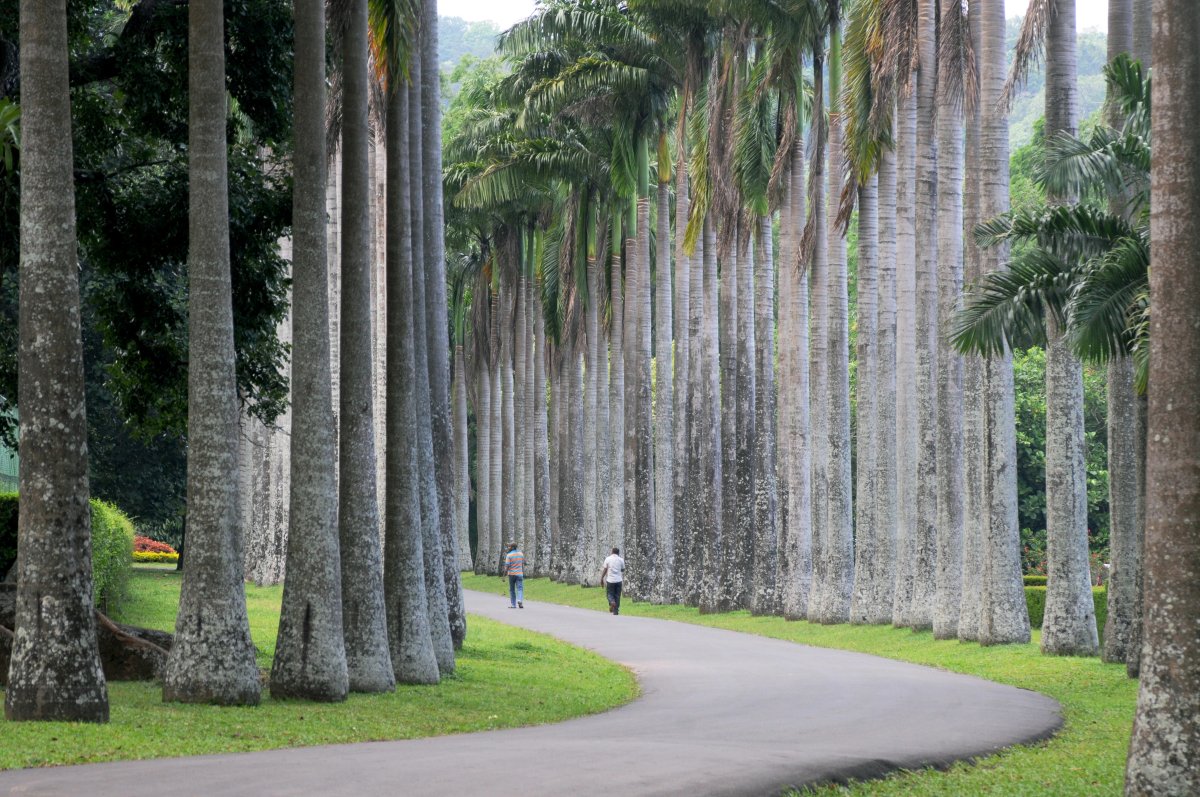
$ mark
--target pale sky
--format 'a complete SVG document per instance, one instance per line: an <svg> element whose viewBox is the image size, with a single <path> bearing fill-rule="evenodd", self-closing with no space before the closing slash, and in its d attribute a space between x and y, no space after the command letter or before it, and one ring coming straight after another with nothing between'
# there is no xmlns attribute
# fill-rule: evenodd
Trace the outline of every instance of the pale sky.
<svg viewBox="0 0 1200 797"><path fill-rule="evenodd" d="M531 14L535 4L534 0L439 0L439 11L442 15L460 17L471 21L490 20L502 28L506 28ZM1082 30L1092 29L1107 30L1107 0L1077 0L1077 27ZM1007 16L1013 16L1023 13L1028 4L1028 0L1005 0Z"/></svg>

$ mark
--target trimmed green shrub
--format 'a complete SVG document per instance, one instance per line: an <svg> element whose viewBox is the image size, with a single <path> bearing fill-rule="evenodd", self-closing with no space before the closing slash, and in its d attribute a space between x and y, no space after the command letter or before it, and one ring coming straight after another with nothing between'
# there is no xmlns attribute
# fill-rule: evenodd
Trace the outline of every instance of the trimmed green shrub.
<svg viewBox="0 0 1200 797"><path fill-rule="evenodd" d="M1036 586L1045 587L1047 584L1048 577L1044 575L1025 575L1023 578L1025 587Z"/></svg>
<svg viewBox="0 0 1200 797"><path fill-rule="evenodd" d="M135 551L133 553L133 562L138 563L177 563L179 557L178 553L174 552Z"/></svg>
<svg viewBox="0 0 1200 797"><path fill-rule="evenodd" d="M124 596L132 559L134 528L130 519L114 506L96 499L91 500L92 548L94 593L96 605L107 611L119 603ZM18 495L4 493L0 498L0 579L16 559L18 523Z"/></svg>
<svg viewBox="0 0 1200 797"><path fill-rule="evenodd" d="M1046 586L1031 586L1027 585L1024 589L1032 628L1038 628L1042 626L1045 608ZM1107 614L1107 606L1106 589L1102 587L1092 587L1098 629L1102 634Z"/></svg>

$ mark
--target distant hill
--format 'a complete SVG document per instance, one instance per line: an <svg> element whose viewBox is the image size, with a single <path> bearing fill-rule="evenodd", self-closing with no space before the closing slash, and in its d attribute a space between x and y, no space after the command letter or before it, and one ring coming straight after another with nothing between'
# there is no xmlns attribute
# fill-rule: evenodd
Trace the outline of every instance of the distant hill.
<svg viewBox="0 0 1200 797"><path fill-rule="evenodd" d="M450 72L466 54L481 59L486 58L494 53L496 37L501 31L492 21L470 22L458 17L444 17L439 17L439 52L441 67L444 72Z"/></svg>
<svg viewBox="0 0 1200 797"><path fill-rule="evenodd" d="M1081 122L1099 109L1103 103L1105 95L1105 83L1102 70L1106 62L1106 37L1104 33L1090 31L1078 34L1077 40L1079 99L1079 118ZM1033 138L1034 123L1044 116L1045 97L1044 84L1044 69L1040 67L1031 73L1027 83L1014 99L1010 114L1010 146L1013 150L1027 143ZM1014 16L1007 21L1006 40L1010 67L1023 18Z"/></svg>

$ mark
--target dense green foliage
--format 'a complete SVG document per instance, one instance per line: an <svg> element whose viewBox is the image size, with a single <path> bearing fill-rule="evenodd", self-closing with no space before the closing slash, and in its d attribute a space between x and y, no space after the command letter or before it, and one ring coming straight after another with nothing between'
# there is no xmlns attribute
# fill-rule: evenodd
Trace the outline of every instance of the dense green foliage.
<svg viewBox="0 0 1200 797"><path fill-rule="evenodd" d="M1047 586L1035 586L1027 584L1024 588L1031 626L1035 628L1041 628L1044 616ZM1093 587L1093 600L1095 609L1097 626L1102 640L1105 622L1107 618L1107 593L1104 587Z"/></svg>
<svg viewBox="0 0 1200 797"><path fill-rule="evenodd" d="M162 702L159 683L109 683L112 720L106 725L51 723L9 723L0 718L0 770L24 767L235 752L380 740L403 739L548 723L611 709L637 696L637 684L631 672L588 651L543 636L471 616L471 634L456 658L456 674L435 686L400 686L392 694L353 695L342 705L273 700L266 696L259 707L225 708ZM174 629L181 577L173 571L135 570L128 599L117 618L123 622L166 630ZM259 667L269 668L274 650L282 587L246 588L251 633L259 652Z"/></svg>
<svg viewBox="0 0 1200 797"><path fill-rule="evenodd" d="M187 246L187 6L173 3L136 4L107 0L69 3L77 220L87 334L97 336L103 351L89 371L89 421L113 411L110 429L127 422L141 437L183 436L186 430ZM230 102L229 130L231 241L239 389L252 411L270 421L286 403L287 386L278 369L287 353L274 332L285 311L287 273L276 244L290 223L290 188L285 167L290 135L291 51L291 7L285 0L226 0ZM18 252L18 160L16 172L0 174L0 433L11 441L15 423L4 411L13 408L16 392L16 271ZM18 32L6 22L17 19L16 0L0 0L0 96L18 99L15 58ZM121 463L105 461L103 444L92 472L119 471ZM111 398L95 402L98 379Z"/></svg>
<svg viewBox="0 0 1200 797"><path fill-rule="evenodd" d="M118 607L126 595L132 559L134 530L131 520L114 505L94 498L91 503L93 586L96 605L107 612ZM0 494L0 579L16 560L17 550L19 497L15 494Z"/></svg>
<svg viewBox="0 0 1200 797"><path fill-rule="evenodd" d="M1043 743L1013 748L973 762L959 762L948 769L898 773L887 779L848 786L832 785L819 790L821 794L890 795L941 795L945 797L968 795L1029 795L1039 797L1086 797L1120 793L1137 693L1137 682L1126 677L1124 665L1104 664L1098 658L1045 656L1039 650L1039 632L1035 631L1030 644L987 647L963 644L955 640L934 640L931 633L883 626L822 625L767 616L751 616L745 611L704 615L694 608L623 601L622 615L652 617L695 623L816 646L857 651L973 675L1046 694L1062 703L1065 726L1055 737ZM607 609L603 591L527 578L524 590L528 606L547 601L600 611ZM463 587L497 594L506 589L498 578L464 574Z"/></svg>

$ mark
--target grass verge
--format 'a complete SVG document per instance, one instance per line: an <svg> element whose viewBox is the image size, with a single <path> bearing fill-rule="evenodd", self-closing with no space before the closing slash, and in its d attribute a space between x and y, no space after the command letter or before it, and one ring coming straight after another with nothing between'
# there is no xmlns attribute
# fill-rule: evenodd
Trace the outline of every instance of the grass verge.
<svg viewBox="0 0 1200 797"><path fill-rule="evenodd" d="M946 771L927 770L896 774L884 780L818 788L818 794L887 795L1031 795L1091 797L1120 794L1138 684L1125 676L1124 666L1104 664L1095 658L1049 657L1039 653L1037 630L1032 644L985 648L955 641L935 641L930 633L875 626L824 626L772 617L752 617L745 611L703 616L695 608L655 605L623 600L622 614L668 619L750 633L816 646L856 651L972 675L1046 694L1062 703L1065 722L1063 730L1048 742L1016 747L972 763L958 763ZM603 590L554 583L545 578L525 581L525 600L563 604L600 611L608 609ZM463 575L464 588L506 595L506 585L500 578Z"/></svg>
<svg viewBox="0 0 1200 797"><path fill-rule="evenodd" d="M265 694L261 707L227 708L162 703L159 683L110 683L111 722L106 726L62 723L10 723L0 718L0 769L261 750L314 745L413 738L548 723L599 712L627 702L637 695L637 683L629 671L588 651L540 635L471 616L467 641L459 654L456 674L435 687L402 686L387 695L352 695L347 702L335 705L272 700ZM173 630L181 578L174 571L135 570L120 620L148 627ZM282 588L246 588L252 637L257 647L260 666L269 667L274 648Z"/></svg>

